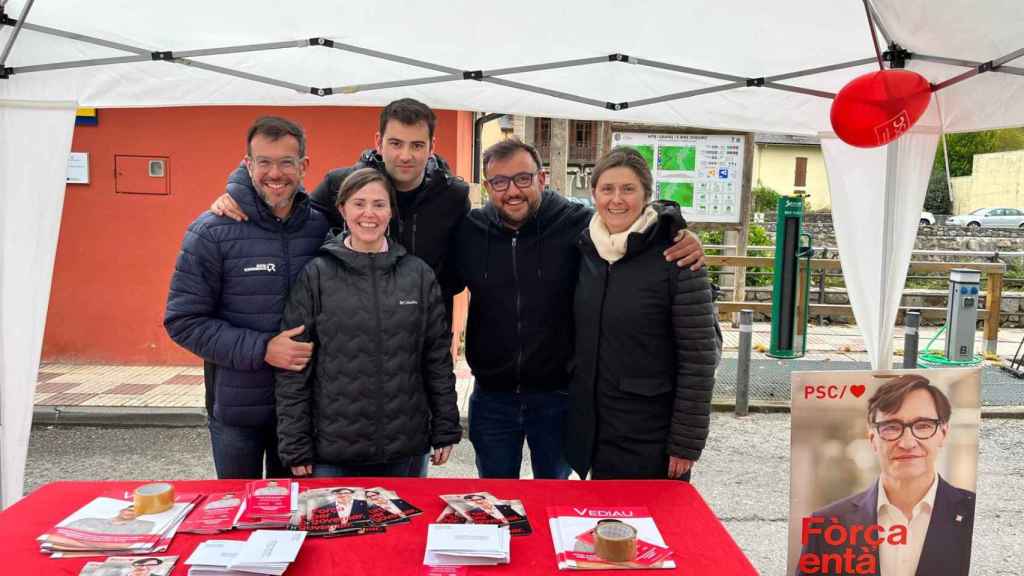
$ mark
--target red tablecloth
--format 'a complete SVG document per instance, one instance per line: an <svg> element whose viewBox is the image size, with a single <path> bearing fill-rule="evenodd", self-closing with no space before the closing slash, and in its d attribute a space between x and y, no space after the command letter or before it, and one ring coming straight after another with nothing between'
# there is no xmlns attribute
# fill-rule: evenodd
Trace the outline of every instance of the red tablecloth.
<svg viewBox="0 0 1024 576"><path fill-rule="evenodd" d="M674 551L677 569L640 571L646 574L674 574L728 576L757 574L752 566L694 488L687 483L672 481L581 481L359 478L303 481L301 486L380 485L397 491L400 496L424 511L409 524L390 526L385 534L340 538L307 538L295 563L288 569L287 576L377 574L392 576L421 574L426 538L426 525L434 520L444 507L439 494L487 491L503 499L522 499L534 534L511 539L511 564L497 567L470 567L469 575L500 574L558 574L545 507L555 505L590 506L648 506L667 543ZM40 552L34 538L104 491L135 488L141 482L56 482L44 486L0 514L0 574L41 574L76 575L88 559L51 559ZM215 536L178 534L167 553L180 556L173 575L188 573L184 562L203 539L245 539L249 531L233 531ZM240 490L244 481L173 481L178 492L212 492Z"/></svg>

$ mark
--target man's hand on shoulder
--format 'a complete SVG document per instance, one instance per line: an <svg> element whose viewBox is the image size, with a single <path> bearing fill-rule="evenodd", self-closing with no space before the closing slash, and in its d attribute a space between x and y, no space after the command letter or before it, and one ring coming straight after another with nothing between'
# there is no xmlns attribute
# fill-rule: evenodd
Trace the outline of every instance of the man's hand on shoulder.
<svg viewBox="0 0 1024 576"><path fill-rule="evenodd" d="M218 216L228 217L236 221L248 221L248 217L241 209L237 203L229 194L225 193L217 198L210 207L210 211Z"/></svg>
<svg viewBox="0 0 1024 576"><path fill-rule="evenodd" d="M667 249L664 254L667 261L674 262L680 267L684 267L689 266L692 271L699 271L705 264L705 256L702 245L697 235L691 231L683 229L679 231L675 238L675 244Z"/></svg>
<svg viewBox="0 0 1024 576"><path fill-rule="evenodd" d="M298 342L291 338L304 332L304 325L283 331L271 339L267 344L265 356L266 363L278 368L291 371L302 371L307 365L312 357L313 343L309 342Z"/></svg>

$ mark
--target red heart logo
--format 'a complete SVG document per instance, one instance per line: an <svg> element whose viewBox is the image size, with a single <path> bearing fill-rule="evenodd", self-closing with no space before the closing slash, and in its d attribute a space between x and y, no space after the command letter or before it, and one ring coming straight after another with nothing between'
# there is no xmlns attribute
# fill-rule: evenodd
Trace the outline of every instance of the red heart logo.
<svg viewBox="0 0 1024 576"><path fill-rule="evenodd" d="M867 388L863 385L854 385L850 387L850 391L855 397L860 398L865 392Z"/></svg>

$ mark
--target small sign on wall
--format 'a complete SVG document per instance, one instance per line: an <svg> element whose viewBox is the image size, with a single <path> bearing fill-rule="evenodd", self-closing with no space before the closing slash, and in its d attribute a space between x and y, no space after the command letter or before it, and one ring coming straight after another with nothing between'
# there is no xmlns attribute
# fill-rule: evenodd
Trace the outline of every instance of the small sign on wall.
<svg viewBox="0 0 1024 576"><path fill-rule="evenodd" d="M68 161L66 177L67 184L89 184L89 152L71 152Z"/></svg>

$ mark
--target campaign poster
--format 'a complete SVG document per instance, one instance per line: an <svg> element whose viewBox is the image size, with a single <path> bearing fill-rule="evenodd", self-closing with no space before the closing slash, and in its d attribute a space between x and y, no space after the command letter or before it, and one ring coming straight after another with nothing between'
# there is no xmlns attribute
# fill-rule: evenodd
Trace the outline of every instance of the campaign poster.
<svg viewBox="0 0 1024 576"><path fill-rule="evenodd" d="M952 368L944 369L873 371L795 372L792 376L791 461L788 575L859 575L942 574L946 576L968 576L974 523L980 409L981 368Z"/></svg>

